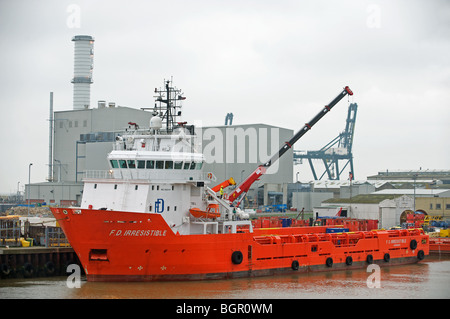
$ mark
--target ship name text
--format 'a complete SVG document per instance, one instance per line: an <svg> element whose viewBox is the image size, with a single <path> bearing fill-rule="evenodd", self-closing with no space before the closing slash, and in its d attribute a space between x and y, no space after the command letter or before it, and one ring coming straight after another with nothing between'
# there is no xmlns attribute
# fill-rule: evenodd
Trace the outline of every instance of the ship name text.
<svg viewBox="0 0 450 319"><path fill-rule="evenodd" d="M167 232L167 230L119 230L112 229L109 234L109 236L113 236L132 237L148 237L153 236L155 237L166 236Z"/></svg>
<svg viewBox="0 0 450 319"><path fill-rule="evenodd" d="M402 244L406 244L406 242L407 242L405 238L401 239L389 239L385 241L387 242L385 243L390 244L394 246L400 246Z"/></svg>

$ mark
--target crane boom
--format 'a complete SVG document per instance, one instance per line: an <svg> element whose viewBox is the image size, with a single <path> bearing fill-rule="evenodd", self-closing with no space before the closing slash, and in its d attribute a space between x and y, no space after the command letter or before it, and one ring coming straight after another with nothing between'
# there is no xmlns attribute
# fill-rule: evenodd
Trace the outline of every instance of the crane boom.
<svg viewBox="0 0 450 319"><path fill-rule="evenodd" d="M347 85L341 92L312 119L307 123L287 142L281 147L279 151L275 154L265 163L257 167L255 171L251 174L242 182L236 188L232 193L228 195L228 199L231 204L238 199L242 194L248 192L248 191L253 183L266 173L267 169L289 150L304 134L308 131L326 114L343 98L347 95L353 95L353 93ZM240 202L239 203L235 206L239 206Z"/></svg>

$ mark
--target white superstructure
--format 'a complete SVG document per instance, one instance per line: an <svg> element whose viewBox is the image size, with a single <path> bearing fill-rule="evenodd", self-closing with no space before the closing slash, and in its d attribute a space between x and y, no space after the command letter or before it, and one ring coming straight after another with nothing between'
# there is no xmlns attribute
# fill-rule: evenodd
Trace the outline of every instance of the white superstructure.
<svg viewBox="0 0 450 319"><path fill-rule="evenodd" d="M143 213L161 213L172 227L181 233L189 221L189 208L196 207L206 209L206 203L204 199L204 186L209 180L203 172L203 154L197 152L193 145L181 152L176 150L179 143L183 144L196 137L185 132L184 128L180 127L170 134L156 130L134 130L118 137L114 145L114 149L108 156L110 171L91 171L86 174L81 208L86 208Z"/></svg>
<svg viewBox="0 0 450 319"><path fill-rule="evenodd" d="M107 159L110 167L108 171L87 171L84 180L83 198L81 204L81 209L89 209L122 212L147 213L154 213L161 214L173 231L180 234L216 233L225 231L223 227L228 227L235 232L237 225L246 225L251 228L251 223L247 220L240 220L245 216L239 208L234 208L219 197L207 186L216 179L213 173L203 171L204 158L193 126L187 126L185 122L175 122L169 114L179 114L161 109L159 113L156 107L148 129L140 129L136 123L127 123L131 126L122 134L116 137L112 151L108 155ZM220 206L221 217L215 218L197 218L190 214L190 209L195 208L206 212L211 204ZM167 98L168 103L173 108L172 98ZM167 96L171 95L167 84Z"/></svg>

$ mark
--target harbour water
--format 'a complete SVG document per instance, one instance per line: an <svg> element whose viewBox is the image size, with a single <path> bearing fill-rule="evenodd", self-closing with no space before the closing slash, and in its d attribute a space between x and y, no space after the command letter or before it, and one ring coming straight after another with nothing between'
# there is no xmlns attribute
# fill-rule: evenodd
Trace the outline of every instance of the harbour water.
<svg viewBox="0 0 450 319"><path fill-rule="evenodd" d="M375 273L363 269L359 270L316 273L306 273L266 277L211 281L179 282L119 283L108 283L88 282L81 277L80 288L68 288L68 277L39 278L29 279L6 279L0 280L0 299L184 299L307 299L336 298L353 299L370 298L393 299L430 298L446 299L450 298L450 256L427 256L425 260L416 264L381 268L379 274L379 288L373 287L374 282L368 277Z"/></svg>

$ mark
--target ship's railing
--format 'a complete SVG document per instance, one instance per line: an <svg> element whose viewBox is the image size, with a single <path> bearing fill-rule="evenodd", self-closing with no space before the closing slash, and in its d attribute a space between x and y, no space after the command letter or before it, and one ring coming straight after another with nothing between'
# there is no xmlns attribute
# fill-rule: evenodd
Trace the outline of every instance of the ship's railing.
<svg viewBox="0 0 450 319"><path fill-rule="evenodd" d="M84 174L83 178L94 179L111 179L115 178L112 170L88 170L84 172Z"/></svg>
<svg viewBox="0 0 450 319"><path fill-rule="evenodd" d="M125 170L117 169L112 170L88 170L84 172L83 179L111 179L134 180L152 180L158 181L162 180L169 181L207 181L216 182L217 178L212 172L204 172L200 170L147 170L129 169Z"/></svg>

